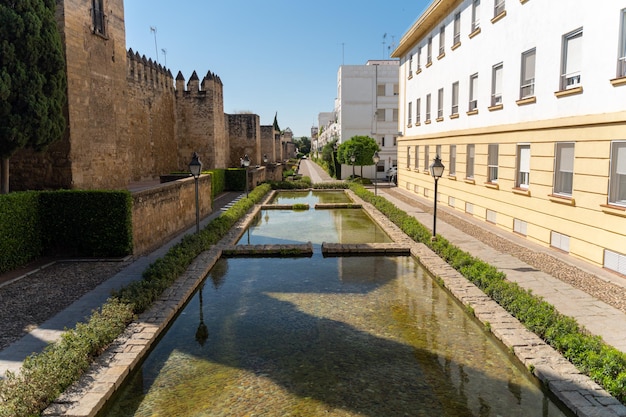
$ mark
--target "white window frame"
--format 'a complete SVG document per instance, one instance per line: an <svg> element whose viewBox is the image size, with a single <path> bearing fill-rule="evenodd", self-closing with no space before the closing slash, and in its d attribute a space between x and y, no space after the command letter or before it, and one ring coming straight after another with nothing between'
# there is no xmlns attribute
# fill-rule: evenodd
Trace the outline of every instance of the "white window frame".
<svg viewBox="0 0 626 417"><path fill-rule="evenodd" d="M424 145L424 165L426 168L427 170L430 164L429 157L429 145Z"/></svg>
<svg viewBox="0 0 626 417"><path fill-rule="evenodd" d="M480 0L473 0L472 3L472 14L471 31L473 32L480 28Z"/></svg>
<svg viewBox="0 0 626 417"><path fill-rule="evenodd" d="M619 47L617 67L617 73L616 77L619 78L626 77L626 9L622 9L620 15L620 30Z"/></svg>
<svg viewBox="0 0 626 417"><path fill-rule="evenodd" d="M499 144L488 144L488 165L487 182L492 183L498 183L498 170Z"/></svg>
<svg viewBox="0 0 626 417"><path fill-rule="evenodd" d="M611 146L610 173L609 182L609 190L608 203L621 206L626 206L626 141L612 141Z"/></svg>
<svg viewBox="0 0 626 417"><path fill-rule="evenodd" d="M421 123L421 98L417 98L416 101L416 112L416 125Z"/></svg>
<svg viewBox="0 0 626 417"><path fill-rule="evenodd" d="M530 151L530 144L526 143L522 144L517 144L517 168L516 183L516 187L523 189L529 189L530 164L530 160L531 156Z"/></svg>
<svg viewBox="0 0 626 417"><path fill-rule="evenodd" d="M445 25L440 26L439 35L439 56L443 55L445 52Z"/></svg>
<svg viewBox="0 0 626 417"><path fill-rule="evenodd" d="M437 118L439 119L443 118L444 104L444 90L445 89L441 88L438 91L438 97L437 114Z"/></svg>
<svg viewBox="0 0 626 417"><path fill-rule="evenodd" d="M505 11L505 0L495 0L494 3L494 17L496 17Z"/></svg>
<svg viewBox="0 0 626 417"><path fill-rule="evenodd" d="M413 61L413 54L411 54L409 55L408 64L408 76L411 77L412 77L413 73L412 65Z"/></svg>
<svg viewBox="0 0 626 417"><path fill-rule="evenodd" d="M582 43L583 29L579 28L563 36L562 47L561 81L560 84L561 90L565 90L575 88L581 86L582 58Z"/></svg>
<svg viewBox="0 0 626 417"><path fill-rule="evenodd" d="M415 164L414 168L416 171L419 170L419 145L415 145L414 149L415 153Z"/></svg>
<svg viewBox="0 0 626 417"><path fill-rule="evenodd" d="M432 36L428 38L427 49L427 65L432 63Z"/></svg>
<svg viewBox="0 0 626 417"><path fill-rule="evenodd" d="M491 106L496 106L502 104L502 87L503 67L503 63L501 62L492 67L492 81L491 102Z"/></svg>
<svg viewBox="0 0 626 417"><path fill-rule="evenodd" d="M527 226L528 226L527 222L520 219L514 218L513 221L513 230L514 232L524 236L527 236Z"/></svg>
<svg viewBox="0 0 626 417"><path fill-rule="evenodd" d="M467 144L466 147L466 179L473 179L475 174L475 144Z"/></svg>
<svg viewBox="0 0 626 417"><path fill-rule="evenodd" d="M535 78L536 49L537 48L533 48L522 53L521 58L520 100L534 96Z"/></svg>
<svg viewBox="0 0 626 417"><path fill-rule="evenodd" d="M575 153L575 142L557 142L555 145L554 181L553 194L571 197L573 192L573 180Z"/></svg>
<svg viewBox="0 0 626 417"><path fill-rule="evenodd" d="M410 169L411 160L410 149L412 147L408 146L407 145L406 152L406 161L407 159L406 165L407 169Z"/></svg>
<svg viewBox="0 0 626 417"><path fill-rule="evenodd" d="M478 102L477 98L478 90L478 73L475 73L470 76L469 83L469 102L468 107L469 111L477 110L478 106Z"/></svg>
<svg viewBox="0 0 626 417"><path fill-rule="evenodd" d="M421 45L418 49L417 56L417 67L416 71L420 71L421 69L421 54L422 48Z"/></svg>
<svg viewBox="0 0 626 417"><path fill-rule="evenodd" d="M455 45L460 44L461 28L461 13L457 12L454 17L453 30L453 45Z"/></svg>
<svg viewBox="0 0 626 417"><path fill-rule="evenodd" d="M425 118L426 122L429 122L431 119L431 95L429 92L426 97L426 107Z"/></svg>
<svg viewBox="0 0 626 417"><path fill-rule="evenodd" d="M386 120L386 109L382 108L378 108L376 112L377 120L379 122L385 122Z"/></svg>
<svg viewBox="0 0 626 417"><path fill-rule="evenodd" d="M459 96L459 82L457 81L452 84L452 88L451 89L452 93L451 102L451 115L457 115L459 112L459 106L458 102Z"/></svg>
<svg viewBox="0 0 626 417"><path fill-rule="evenodd" d="M449 145L449 165L448 172L450 176L455 176L456 174L456 145Z"/></svg>

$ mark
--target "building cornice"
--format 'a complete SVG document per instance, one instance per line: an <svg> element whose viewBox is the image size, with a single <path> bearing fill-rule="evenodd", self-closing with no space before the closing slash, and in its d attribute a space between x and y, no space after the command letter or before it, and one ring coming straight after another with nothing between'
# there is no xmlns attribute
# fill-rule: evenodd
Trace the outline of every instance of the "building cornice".
<svg viewBox="0 0 626 417"><path fill-rule="evenodd" d="M391 54L391 58L400 58L404 55L418 42L427 34L431 32L455 7L462 3L462 0L434 0L402 37L397 48Z"/></svg>

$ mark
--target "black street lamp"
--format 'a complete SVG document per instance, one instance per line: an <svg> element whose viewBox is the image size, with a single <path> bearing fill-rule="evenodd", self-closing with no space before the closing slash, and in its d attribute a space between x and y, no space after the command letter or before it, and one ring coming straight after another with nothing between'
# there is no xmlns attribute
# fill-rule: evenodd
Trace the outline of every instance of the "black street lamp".
<svg viewBox="0 0 626 417"><path fill-rule="evenodd" d="M434 208L433 231L432 240L436 240L436 218L437 214L438 184L438 180L443 176L444 167L438 154L437 154L434 159L433 163L429 167L431 175L432 175L435 181L434 196Z"/></svg>
<svg viewBox="0 0 626 417"><path fill-rule="evenodd" d="M373 156L373 159L372 157L375 167L375 183L374 181L375 189L375 195L377 195L377 167L380 160L380 157L377 151L376 151Z"/></svg>
<svg viewBox="0 0 626 417"><path fill-rule="evenodd" d="M199 178L202 168L202 164L198 157L197 152L194 152L191 161L188 166L191 173L194 178L195 182L195 189L196 211L196 233L199 233L199 192L198 188Z"/></svg>
<svg viewBox="0 0 626 417"><path fill-rule="evenodd" d="M241 161L242 166L245 168L245 184L246 198L248 198L248 168L250 165L250 160L247 154L245 154Z"/></svg>

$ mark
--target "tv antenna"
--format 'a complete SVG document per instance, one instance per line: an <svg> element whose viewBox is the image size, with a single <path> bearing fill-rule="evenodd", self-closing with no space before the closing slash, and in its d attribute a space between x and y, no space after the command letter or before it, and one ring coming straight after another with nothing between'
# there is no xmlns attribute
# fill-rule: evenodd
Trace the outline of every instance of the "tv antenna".
<svg viewBox="0 0 626 417"><path fill-rule="evenodd" d="M167 67L167 49L163 48L161 50L162 54L163 52L164 60L164 66Z"/></svg>
<svg viewBox="0 0 626 417"><path fill-rule="evenodd" d="M155 26L150 26L150 31L153 33L154 37L155 44L156 60L157 64L159 62L158 55L159 57L158 51L157 42L157 38L156 34L157 32L157 27Z"/></svg>

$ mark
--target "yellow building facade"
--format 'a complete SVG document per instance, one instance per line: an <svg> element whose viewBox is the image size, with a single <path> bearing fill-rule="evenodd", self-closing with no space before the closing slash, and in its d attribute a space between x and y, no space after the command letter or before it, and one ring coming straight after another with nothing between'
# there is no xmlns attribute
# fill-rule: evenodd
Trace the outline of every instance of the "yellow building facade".
<svg viewBox="0 0 626 417"><path fill-rule="evenodd" d="M502 229L624 275L626 270L626 5L609 2L514 0L477 1L438 0L432 3L403 37L393 56L401 59L400 80L400 129L404 135L398 139L398 186L429 199L434 199L434 181L428 169L437 153L445 166L444 175L438 182L438 201L458 211L496 225Z"/></svg>

